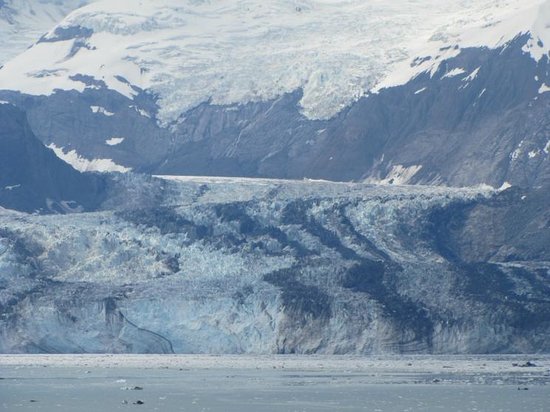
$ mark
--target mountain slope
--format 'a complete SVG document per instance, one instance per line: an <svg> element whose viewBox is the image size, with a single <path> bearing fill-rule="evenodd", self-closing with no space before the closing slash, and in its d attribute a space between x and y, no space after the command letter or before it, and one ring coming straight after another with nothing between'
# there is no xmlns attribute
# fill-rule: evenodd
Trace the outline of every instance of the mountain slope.
<svg viewBox="0 0 550 412"><path fill-rule="evenodd" d="M29 127L24 113L9 104L0 104L0 177L0 206L11 209L15 209L28 212L56 212L61 213L88 210L98 207L102 200L105 183L103 177L87 174L81 174L55 156L55 154L34 137Z"/></svg>
<svg viewBox="0 0 550 412"><path fill-rule="evenodd" d="M0 44L0 66L12 58L23 52L37 41L55 25L75 9L91 2L93 0L0 0L0 36L3 40Z"/></svg>
<svg viewBox="0 0 550 412"><path fill-rule="evenodd" d="M249 0L201 2L142 1L136 11L129 2L98 2L75 11L31 48L0 69L0 97L26 110L33 131L44 143L81 170L134 170L160 174L180 174L314 178L464 185L487 183L498 187L505 182L526 186L545 185L548 179L548 60L550 1L459 1L370 3L359 1L260 2Z"/></svg>

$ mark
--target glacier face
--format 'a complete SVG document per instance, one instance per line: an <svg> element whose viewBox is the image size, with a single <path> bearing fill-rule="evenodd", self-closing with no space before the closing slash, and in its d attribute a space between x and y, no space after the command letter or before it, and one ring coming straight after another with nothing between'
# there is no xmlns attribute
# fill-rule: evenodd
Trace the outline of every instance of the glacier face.
<svg viewBox="0 0 550 412"><path fill-rule="evenodd" d="M543 191L525 194L512 189L502 192L486 189L453 189L433 187L394 187L312 181L289 181L219 178L173 178L167 181L125 174L117 177L103 211L87 214L36 216L0 209L0 352L304 353L472 353L548 351L549 324L547 231L538 227L548 216L537 207L548 195ZM481 235L492 221L506 233L493 230L491 239ZM523 215L514 210L521 196Z"/></svg>
<svg viewBox="0 0 550 412"><path fill-rule="evenodd" d="M480 353L549 351L549 303L549 173L550 83L548 51L549 1L511 0L398 2L332 1L139 1L101 1L75 11L30 49L0 68L1 175L0 204L24 210L78 211L83 206L98 212L63 216L36 216L0 209L0 352L417 353ZM30 131L81 170L109 169L165 174L270 176L382 182L386 185L224 178L148 178L135 174L96 177L78 174L39 144ZM468 185L488 183L497 187L506 182L525 187L503 190L387 185L409 183ZM64 6L72 2L24 1L18 5ZM0 0L0 13L12 12L16 3ZM25 110L29 124L11 106L8 101Z"/></svg>
<svg viewBox="0 0 550 412"><path fill-rule="evenodd" d="M300 101L302 112L308 119L329 119L361 97L382 88L405 83L419 73L436 69L445 58L456 56L460 48L502 46L520 34L530 33L532 39L525 50L538 60L547 55L550 32L547 27L549 2L541 0L433 0L420 2L404 0L391 2L367 1L281 0L266 2L254 0L204 1L142 0L136 8L134 0L97 1L72 13L30 49L6 64L0 71L0 89L16 90L33 95L51 94L58 90L85 90L89 86L80 76L90 77L110 89L132 98L143 89L157 96L159 105L158 119L162 125L172 124L187 111L205 102L223 105L270 100L298 90L304 91ZM416 65L414 58L432 57Z"/></svg>

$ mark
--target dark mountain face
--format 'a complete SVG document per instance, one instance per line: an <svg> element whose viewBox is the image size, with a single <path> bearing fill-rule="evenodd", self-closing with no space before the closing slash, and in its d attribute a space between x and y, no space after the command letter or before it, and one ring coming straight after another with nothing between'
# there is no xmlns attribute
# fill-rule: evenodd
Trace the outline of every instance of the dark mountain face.
<svg viewBox="0 0 550 412"><path fill-rule="evenodd" d="M11 105L1 104L0 109L0 180L0 206L27 212L65 212L89 210L93 209L101 203L105 185L104 178L96 175L80 173L59 159L52 151L48 149L35 137L28 124L24 113Z"/></svg>
<svg viewBox="0 0 550 412"><path fill-rule="evenodd" d="M463 186L484 183L499 186L504 182L524 186L537 186L549 182L548 132L550 128L550 93L538 93L550 82L548 57L537 63L521 50L528 36L521 36L502 49L463 49L457 57L444 61L437 72L421 74L405 85L387 89L363 98L328 121L311 121L301 115L298 103L301 97L301 91L279 97L273 101L224 106L205 103L183 114L177 123L164 129L157 125L155 96L142 92L134 102L100 86L80 93L60 91L49 97L24 96L11 92L0 92L0 97L14 102L27 111L32 129L43 142L61 147L70 147L86 158L110 158L119 164L155 174L250 176L288 178L319 178L342 181L370 178L397 183L431 183ZM125 137L124 143L111 147L104 143L114 136ZM114 114L109 116L91 110L91 106L102 107Z"/></svg>

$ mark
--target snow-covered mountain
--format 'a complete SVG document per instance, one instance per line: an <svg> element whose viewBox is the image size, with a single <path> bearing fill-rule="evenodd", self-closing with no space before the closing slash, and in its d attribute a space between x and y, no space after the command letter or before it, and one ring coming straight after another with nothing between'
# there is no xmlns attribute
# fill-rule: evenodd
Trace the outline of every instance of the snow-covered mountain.
<svg viewBox="0 0 550 412"><path fill-rule="evenodd" d="M367 179L374 181L469 185L477 183L539 185L548 178L548 139L545 133L550 80L548 67L550 2L541 0L351 1L231 0L227 1L123 0L95 2L72 13L31 48L5 64L0 73L0 97L25 108L35 134L64 158L83 170L92 165L106 165L105 170L134 170L165 174L265 176L289 178L312 177L336 180Z"/></svg>
<svg viewBox="0 0 550 412"><path fill-rule="evenodd" d="M97 2L74 12L27 52L7 64L0 76L0 88L18 90L30 94L51 94L56 90L84 90L89 85L73 76L87 76L128 97L134 97L143 89L160 97L158 118L163 125L172 123L188 110L206 102L222 105L270 100L300 89L304 91L299 105L308 119L329 119L361 97L383 87L405 83L424 70L435 71L443 59L458 55L461 47L500 47L522 33L530 32L529 53L537 61L547 54L550 32L546 25L550 19L550 3L541 0L411 1L382 2L356 1L310 1L278 0L267 2L252 0L196 1L166 0L119 0ZM413 59L428 56L433 58L409 68ZM450 75L468 74L455 72Z"/></svg>
<svg viewBox="0 0 550 412"><path fill-rule="evenodd" d="M55 25L62 21L69 13L77 8L90 3L92 0L0 0L0 37L2 40L0 43L0 65L21 53L34 44Z"/></svg>
<svg viewBox="0 0 550 412"><path fill-rule="evenodd" d="M1 22L16 21L4 49L15 50L33 36L39 40L0 67L0 352L24 352L409 353L549 352L550 194L550 1L536 0L295 0L136 0L96 1L78 9L79 2L27 0L17 2L0 1ZM73 11L44 35L26 33L35 17L45 24ZM98 176L89 171L124 172ZM212 178L182 177L176 175L221 176Z"/></svg>

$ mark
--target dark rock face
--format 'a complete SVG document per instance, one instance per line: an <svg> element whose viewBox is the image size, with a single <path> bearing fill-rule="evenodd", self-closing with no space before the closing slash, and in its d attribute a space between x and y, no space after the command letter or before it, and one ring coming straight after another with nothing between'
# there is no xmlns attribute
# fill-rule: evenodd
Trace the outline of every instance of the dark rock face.
<svg viewBox="0 0 550 412"><path fill-rule="evenodd" d="M434 245L451 260L465 263L495 261L528 261L532 260L545 261L550 260L550 251L546 245L550 244L550 211L547 206L550 201L550 194L546 186L531 190L524 190L516 188L509 189L489 201L476 204L458 204L453 207L434 211L431 218L430 230L434 236Z"/></svg>
<svg viewBox="0 0 550 412"><path fill-rule="evenodd" d="M525 187L541 186L549 181L548 132L549 128L550 93L539 94L541 84L550 83L548 57L543 58L538 64L521 50L528 38L525 34L517 38L507 47L499 49L463 49L456 57L443 62L437 72L421 74L403 86L386 89L362 99L328 121L311 121L301 115L298 104L302 94L299 90L271 101L223 106L205 103L183 114L177 123L164 128L158 126L155 117L158 110L154 96L136 88L139 95L134 101L101 87L83 92L60 92L48 97L22 96L12 92L0 92L0 96L27 110L31 127L43 142L71 149L88 158L109 158L134 170L159 174L301 178L306 177L342 181L391 177L395 167L418 167L406 180L410 183L431 183L463 186L484 183L499 186L505 181ZM126 138L122 144L110 148L104 141L115 136ZM90 106L100 106L113 113L111 117L93 111ZM93 80L81 79L86 84Z"/></svg>
<svg viewBox="0 0 550 412"><path fill-rule="evenodd" d="M3 104L0 107L0 180L0 206L27 212L55 212L62 213L76 211L91 210L99 206L103 199L105 184L103 177L89 174L81 174L59 159L34 136L27 122L25 114L11 105Z"/></svg>
<svg viewBox="0 0 550 412"><path fill-rule="evenodd" d="M29 123L38 138L47 146L52 143L67 150L75 150L80 155L88 159L96 158L113 159L116 163L130 167L135 171L153 171L151 163L160 161L172 148L170 131L161 128L149 117L143 116L138 110L148 113L154 118L157 109L152 97L143 93L133 101L115 92L103 89L104 83L84 76L74 78L87 85L92 85L101 89L86 89L83 94L73 91L56 93L48 97L39 97L23 96L13 92L0 92L3 98L12 102L26 111ZM108 146L105 141L114 137L125 139L120 145ZM115 115L109 117L101 113L94 113L91 107L100 107Z"/></svg>
<svg viewBox="0 0 550 412"><path fill-rule="evenodd" d="M78 40L84 40L90 38L93 34L93 30L91 29L79 26L72 26L70 27L57 27L54 32L52 36L48 37L42 37L38 43L45 42L54 42L77 39Z"/></svg>

